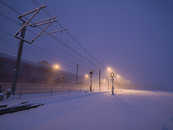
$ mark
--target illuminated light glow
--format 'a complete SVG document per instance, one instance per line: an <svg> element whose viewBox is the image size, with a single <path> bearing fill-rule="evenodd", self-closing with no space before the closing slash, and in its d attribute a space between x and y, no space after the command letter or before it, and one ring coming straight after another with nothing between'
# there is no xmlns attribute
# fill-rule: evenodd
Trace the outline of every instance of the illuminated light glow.
<svg viewBox="0 0 173 130"><path fill-rule="evenodd" d="M117 92L117 94L126 95L135 95L133 94L138 95L150 95L153 94L151 95L157 94L153 92L148 90L140 90L126 89L119 89Z"/></svg>
<svg viewBox="0 0 173 130"><path fill-rule="evenodd" d="M107 67L107 71L110 72L112 72L112 68L111 67Z"/></svg>
<svg viewBox="0 0 173 130"><path fill-rule="evenodd" d="M86 74L84 75L85 79L88 79L90 77L88 76L90 75Z"/></svg>
<svg viewBox="0 0 173 130"><path fill-rule="evenodd" d="M61 68L59 64L55 64L52 66L54 70L60 70Z"/></svg>
<svg viewBox="0 0 173 130"><path fill-rule="evenodd" d="M114 73L112 71L111 76L112 77L114 77Z"/></svg>
<svg viewBox="0 0 173 130"><path fill-rule="evenodd" d="M118 79L122 78L121 77L118 73L116 77L118 78L116 79Z"/></svg>
<svg viewBox="0 0 173 130"><path fill-rule="evenodd" d="M106 83L106 79L103 79L103 83Z"/></svg>

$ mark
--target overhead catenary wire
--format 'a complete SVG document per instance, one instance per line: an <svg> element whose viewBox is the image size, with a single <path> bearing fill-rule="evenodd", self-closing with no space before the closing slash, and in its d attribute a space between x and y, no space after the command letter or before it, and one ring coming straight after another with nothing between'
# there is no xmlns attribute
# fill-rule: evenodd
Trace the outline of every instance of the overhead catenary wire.
<svg viewBox="0 0 173 130"><path fill-rule="evenodd" d="M72 35L70 31L68 30L70 29L66 29L69 31L64 31L64 33L66 33L74 42L75 43L77 44L79 48L83 50L86 55L87 53L87 55L90 59L91 57L93 61L96 62L97 66L101 64L101 62L90 53L92 52L90 52L81 44L79 40L78 41L76 37L73 36L75 35ZM33 4L34 4L38 6L39 6L42 4L36 0L32 0ZM49 16L53 16L48 12L50 11L44 10L43 11L44 13ZM59 27L64 28L64 27L59 21L55 22L57 23Z"/></svg>
<svg viewBox="0 0 173 130"><path fill-rule="evenodd" d="M18 26L19 26L23 25L16 20L4 14L0 13L0 16L3 17L12 23L13 23ZM29 31L34 34L37 34L35 32L29 29L26 29ZM7 33L6 31L5 33ZM12 34L11 36L13 36ZM9 34L9 33L8 32L8 34Z"/></svg>
<svg viewBox="0 0 173 130"><path fill-rule="evenodd" d="M48 33L47 34L52 37L55 41L59 42L64 46L70 50L78 56L83 59L86 58L89 63L95 65L91 60L82 55L77 51L76 50L65 43L61 41L62 42L58 41L58 40L55 36ZM18 11L16 11L18 10L12 7L6 3L1 1L0 3L5 6L19 15L20 15L22 14Z"/></svg>
<svg viewBox="0 0 173 130"><path fill-rule="evenodd" d="M18 26L22 25L15 20L15 19L8 17L8 16L3 14L3 16L0 12L0 16L1 16L8 20L12 23L13 23ZM9 33L10 32L3 31L3 33L6 33L9 37L13 37L13 34ZM31 30L28 29L28 31L30 31L32 33L37 34ZM55 53L54 55L58 57L58 54ZM39 45L38 47L36 43L35 46L36 46L40 49ZM4 39L3 37L3 41L7 41ZM47 50L47 48L44 48L44 50ZM71 60L72 61L73 63L73 60ZM42 48L42 47L41 46L41 48ZM76 62L74 62L74 63L75 63ZM72 65L72 64L71 63L71 65Z"/></svg>

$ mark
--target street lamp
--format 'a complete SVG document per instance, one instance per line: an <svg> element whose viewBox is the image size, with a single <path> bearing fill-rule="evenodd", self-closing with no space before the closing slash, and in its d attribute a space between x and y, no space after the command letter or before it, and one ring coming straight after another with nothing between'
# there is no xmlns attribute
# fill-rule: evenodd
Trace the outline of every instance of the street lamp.
<svg viewBox="0 0 173 130"><path fill-rule="evenodd" d="M55 64L51 67L55 70L60 70L61 68L59 64Z"/></svg>
<svg viewBox="0 0 173 130"><path fill-rule="evenodd" d="M86 74L84 75L85 79L88 79L90 77L88 76L90 75Z"/></svg>
<svg viewBox="0 0 173 130"><path fill-rule="evenodd" d="M107 72L112 72L112 68L111 67L107 67Z"/></svg>
<svg viewBox="0 0 173 130"><path fill-rule="evenodd" d="M112 84L112 95L114 95L114 76L115 76L114 72L111 72L111 76Z"/></svg>
<svg viewBox="0 0 173 130"><path fill-rule="evenodd" d="M90 71L89 74L90 79L90 83L89 88L90 86L90 92L92 92L92 84L93 80L92 82L93 75L93 71Z"/></svg>
<svg viewBox="0 0 173 130"><path fill-rule="evenodd" d="M114 79L115 75L111 67L107 67L106 71L107 69L107 71L110 75L112 82L112 95L114 95ZM109 77L108 79L108 88L109 86Z"/></svg>

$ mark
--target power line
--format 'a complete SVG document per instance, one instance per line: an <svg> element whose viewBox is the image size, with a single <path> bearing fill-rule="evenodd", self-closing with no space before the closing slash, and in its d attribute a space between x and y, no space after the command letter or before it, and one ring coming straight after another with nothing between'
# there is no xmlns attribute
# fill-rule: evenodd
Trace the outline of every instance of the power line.
<svg viewBox="0 0 173 130"><path fill-rule="evenodd" d="M0 16L3 17L12 23L14 23L15 25L17 25L17 26L21 26L22 24L21 23L18 23L18 21L4 14L0 13ZM35 32L29 29L26 30L30 31L31 33L36 34ZM10 34L11 36L14 36ZM7 32L6 32L7 33ZM9 33L8 33L9 34Z"/></svg>
<svg viewBox="0 0 173 130"><path fill-rule="evenodd" d="M74 43L76 43L80 49L82 49L89 57L92 58L93 60L96 61L98 64L103 64L96 58L92 55L91 54L74 35L72 35L72 33L69 31L69 28L68 31L65 31L65 33L74 41ZM64 26L59 21L58 24L61 28L64 28ZM33 0L34 1L34 0ZM35 1L36 1L36 0Z"/></svg>
<svg viewBox="0 0 173 130"><path fill-rule="evenodd" d="M10 17L0 12L0 16L3 17L8 20L18 25L20 25L17 20L13 19Z"/></svg>
<svg viewBox="0 0 173 130"><path fill-rule="evenodd" d="M46 32L51 38L52 36L52 40L53 39L59 43L60 43L66 48L70 50L83 60L84 59L85 59L89 62L88 63L95 65L93 66L98 66L94 63L92 62L94 61L92 61L86 57L81 54L73 48L67 44L65 42L61 41L53 35ZM8 8L19 15L22 14L14 8L8 5L7 3L0 1L0 3Z"/></svg>
<svg viewBox="0 0 173 130"><path fill-rule="evenodd" d="M13 7L8 5L8 4L1 0L0 3L8 8L14 12L18 14L20 14L20 12L19 12L14 8Z"/></svg>
<svg viewBox="0 0 173 130"><path fill-rule="evenodd" d="M97 59L93 56L91 54L87 49L83 47L81 43L68 31L70 30L64 32L66 33L66 34L70 36L73 41L79 46L79 48L83 50L88 56L89 57L93 59L94 62L95 60L98 64L102 63L97 60L99 59ZM40 5L42 4L36 0L32 0L33 4ZM46 15L51 16L51 15L48 11L44 10L43 11ZM63 28L64 28L61 23L60 25L60 22L57 22L60 27Z"/></svg>
<svg viewBox="0 0 173 130"><path fill-rule="evenodd" d="M97 57L96 59L84 46L83 48L82 44L69 32L69 31L67 32L66 32L71 38L71 39L75 41L75 43L77 43L80 47L81 48L87 53L85 54L89 54L87 55L91 57L99 64L102 62L98 61Z"/></svg>
<svg viewBox="0 0 173 130"><path fill-rule="evenodd" d="M15 24L15 25L22 25L17 23L18 22L13 19L5 15L2 15L0 14L0 16L3 16L6 19ZM6 33L8 36L13 37L13 34L9 33L10 32L2 31L3 33ZM31 33L35 33L32 30L28 30L31 31ZM40 47L39 46L37 46L40 49ZM3 41L4 41L4 38L3 38ZM47 48L44 49L47 50ZM36 43L35 45L37 45ZM7 42L5 41L5 42ZM56 53L55 54L56 54ZM56 56L57 56L57 55Z"/></svg>
<svg viewBox="0 0 173 130"><path fill-rule="evenodd" d="M15 24L16 25L20 26L21 24L17 22L18 21L14 19L10 17L9 17L6 15L0 13L0 17L1 16L10 21L10 22ZM8 34L10 37L13 36L13 35L7 32L4 32L3 30L3 32ZM27 29L29 31L34 34L37 34L31 30Z"/></svg>

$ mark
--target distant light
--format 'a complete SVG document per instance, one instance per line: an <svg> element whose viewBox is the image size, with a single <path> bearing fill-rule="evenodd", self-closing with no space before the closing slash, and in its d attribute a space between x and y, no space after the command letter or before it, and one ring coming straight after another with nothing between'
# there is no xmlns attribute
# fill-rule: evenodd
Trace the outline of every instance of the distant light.
<svg viewBox="0 0 173 130"><path fill-rule="evenodd" d="M111 76L111 77L115 77L113 76L115 75L112 71Z"/></svg>
<svg viewBox="0 0 173 130"><path fill-rule="evenodd" d="M106 83L106 79L103 79L103 83Z"/></svg>
<svg viewBox="0 0 173 130"><path fill-rule="evenodd" d="M59 64L54 64L53 67L54 70L60 70L61 68Z"/></svg>
<svg viewBox="0 0 173 130"><path fill-rule="evenodd" d="M118 79L122 78L121 77L118 73L116 77L118 78L116 79Z"/></svg>
<svg viewBox="0 0 173 130"><path fill-rule="evenodd" d="M110 72L112 72L112 68L111 67L107 67L107 71Z"/></svg>
<svg viewBox="0 0 173 130"><path fill-rule="evenodd" d="M88 76L90 75L86 74L84 75L85 79L88 79L90 77Z"/></svg>

